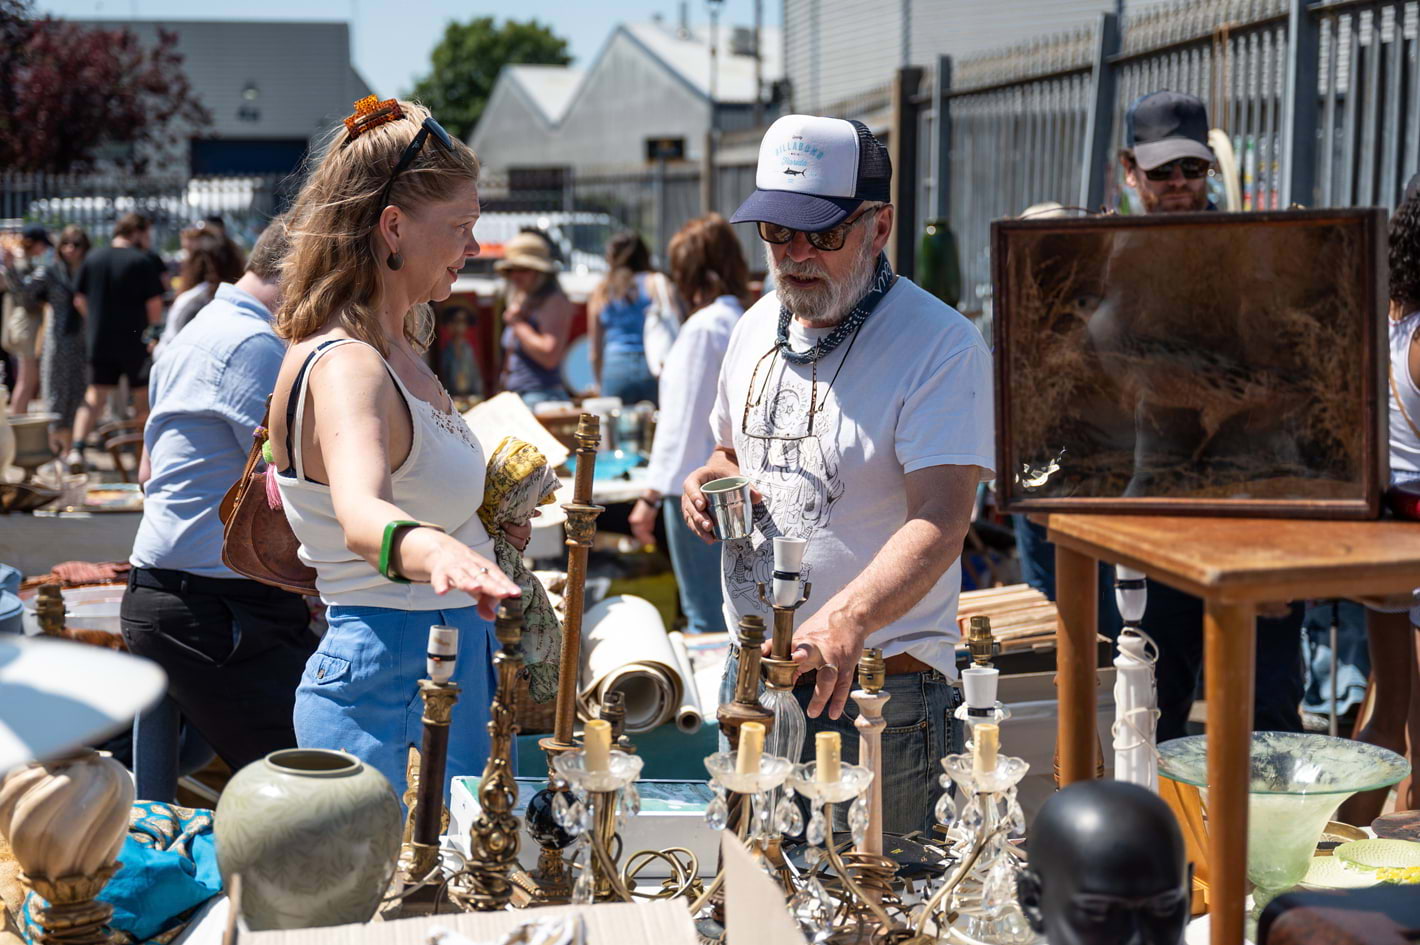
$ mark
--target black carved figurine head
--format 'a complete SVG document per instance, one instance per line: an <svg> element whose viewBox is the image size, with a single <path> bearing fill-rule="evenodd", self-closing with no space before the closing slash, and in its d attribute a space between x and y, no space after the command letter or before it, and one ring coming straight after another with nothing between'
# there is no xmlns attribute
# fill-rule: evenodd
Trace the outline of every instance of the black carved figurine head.
<svg viewBox="0 0 1420 945"><path fill-rule="evenodd" d="M1173 812L1156 794L1128 782L1101 780L1076 783L1055 794L1042 806L1029 833L1028 866L1018 877L1019 898L1025 916L1036 931L1045 933L1051 945L1180 945L1190 916L1191 866L1187 863L1184 842Z"/></svg>

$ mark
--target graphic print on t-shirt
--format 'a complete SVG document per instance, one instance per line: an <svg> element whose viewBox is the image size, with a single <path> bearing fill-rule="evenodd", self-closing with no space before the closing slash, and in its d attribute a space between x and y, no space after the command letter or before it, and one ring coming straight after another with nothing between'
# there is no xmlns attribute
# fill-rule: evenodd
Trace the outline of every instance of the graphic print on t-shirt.
<svg viewBox="0 0 1420 945"><path fill-rule="evenodd" d="M844 483L839 477L841 460L833 433L839 423L834 404L821 402L816 406L812 436L808 436L810 395L807 383L802 383L776 359L771 373L777 374L777 381L765 381L771 388L759 406L751 406L738 456L741 470L763 497L755 509L752 537L728 542L722 560L731 607L739 613L762 611L757 584L769 585L773 576L773 537L805 538L812 544L816 532L830 524L834 506L844 494ZM811 581L811 566L805 565L801 579ZM828 395L820 390L820 400Z"/></svg>

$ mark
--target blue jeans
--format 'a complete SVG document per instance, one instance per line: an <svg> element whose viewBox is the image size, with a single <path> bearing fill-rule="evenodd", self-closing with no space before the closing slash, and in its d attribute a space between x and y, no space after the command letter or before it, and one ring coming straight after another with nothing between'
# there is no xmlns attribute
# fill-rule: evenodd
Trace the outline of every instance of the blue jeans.
<svg viewBox="0 0 1420 945"><path fill-rule="evenodd" d="M450 777L482 774L490 747L489 705L497 684L491 660L498 647L492 623L481 618L473 606L439 611L408 611L380 607L331 605L327 613L329 629L308 662L296 694L294 714L295 734L301 747L345 750L384 774L402 802L406 784L408 747L421 745L423 701L418 693L418 680L425 677L429 625L455 626L460 632L458 657L453 678L462 690L452 713L444 793L447 802Z"/></svg>
<svg viewBox="0 0 1420 945"><path fill-rule="evenodd" d="M608 351L602 366L600 392L602 396L617 397L626 405L647 401L658 404L658 381L651 373L643 352L629 351Z"/></svg>
<svg viewBox="0 0 1420 945"><path fill-rule="evenodd" d="M707 544L694 534L684 522L678 497L662 499L662 515L681 605L689 621L685 632L695 634L725 631L721 577L721 547L717 544Z"/></svg>
<svg viewBox="0 0 1420 945"><path fill-rule="evenodd" d="M964 751L964 725L951 716L961 700L960 690L938 671L889 675L883 691L891 696L882 714L887 725L882 734L883 814L885 832L898 835L919 831L930 836L936 801L943 792L937 778L943 773L940 758ZM859 712L850 695L844 713L836 720L829 719L826 710L818 719L808 718L805 742L798 762L807 762L815 759L815 733L822 731L838 731L842 737L842 761L855 764L858 760L859 734L853 723ZM733 701L739 651L732 646L722 679L720 698L722 703ZM806 710L814 688L804 685L793 690L801 706ZM835 830L844 829L847 805L835 805Z"/></svg>

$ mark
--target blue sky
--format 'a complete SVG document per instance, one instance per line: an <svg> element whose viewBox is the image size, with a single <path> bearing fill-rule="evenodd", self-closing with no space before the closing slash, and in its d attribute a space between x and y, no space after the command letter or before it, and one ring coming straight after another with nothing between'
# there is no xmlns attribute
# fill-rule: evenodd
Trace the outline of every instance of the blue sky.
<svg viewBox="0 0 1420 945"><path fill-rule="evenodd" d="M490 15L503 19L511 7L519 19L537 19L568 40L577 65L587 65L617 22L648 20L658 11L674 23L680 6L675 0L525 0L496 7L440 0L402 0L397 4L367 0L241 0L241 16L232 15L232 5L215 12L186 0L35 0L37 9L57 16L91 19L186 19L345 20L353 22L353 54L356 66L380 96L406 92L416 76L427 70L428 56L448 20ZM753 22L754 0L725 0L721 21L748 26ZM687 5L692 24L703 24L709 19L705 0L691 0ZM779 25L781 0L762 0L766 25Z"/></svg>

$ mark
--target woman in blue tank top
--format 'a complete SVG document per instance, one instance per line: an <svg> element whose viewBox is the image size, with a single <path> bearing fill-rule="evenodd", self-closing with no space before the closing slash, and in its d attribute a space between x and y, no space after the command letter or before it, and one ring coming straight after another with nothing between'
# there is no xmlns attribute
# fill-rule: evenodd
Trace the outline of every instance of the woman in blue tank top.
<svg viewBox="0 0 1420 945"><path fill-rule="evenodd" d="M628 231L614 236L605 251L610 270L602 284L594 291L589 304L588 330L592 366L602 395L619 397L626 405L643 401L658 402L658 383L647 362L645 344L645 325L647 310L653 305L651 279L657 276L651 269L649 250L638 234Z"/></svg>

